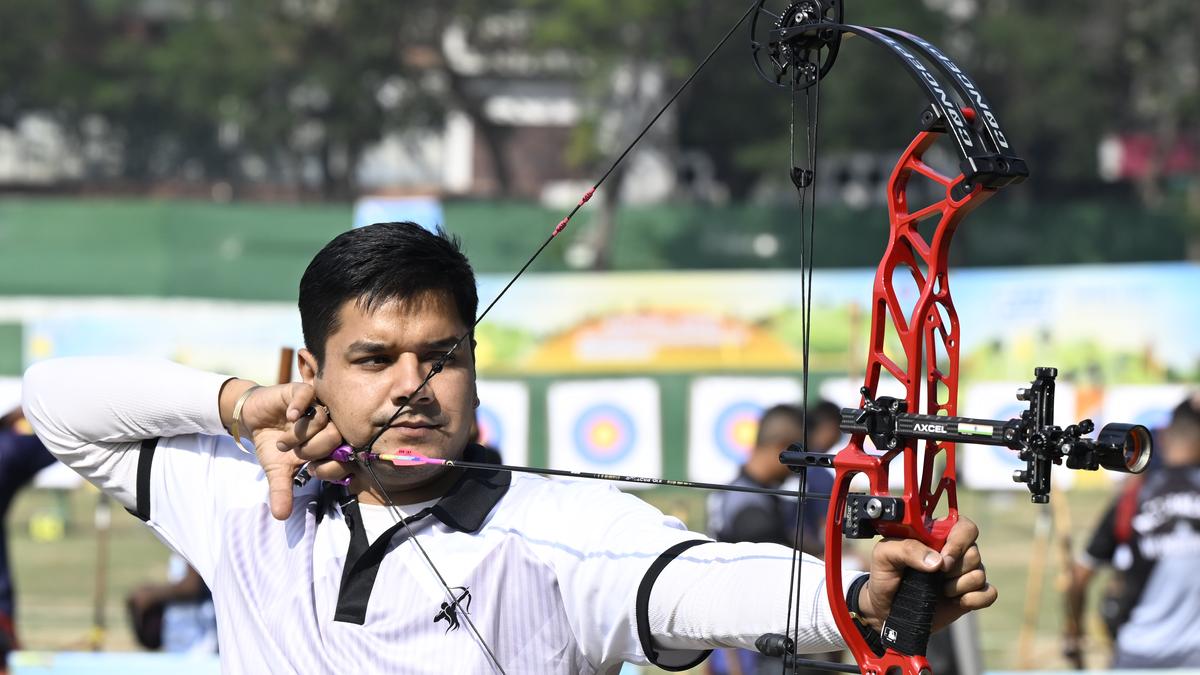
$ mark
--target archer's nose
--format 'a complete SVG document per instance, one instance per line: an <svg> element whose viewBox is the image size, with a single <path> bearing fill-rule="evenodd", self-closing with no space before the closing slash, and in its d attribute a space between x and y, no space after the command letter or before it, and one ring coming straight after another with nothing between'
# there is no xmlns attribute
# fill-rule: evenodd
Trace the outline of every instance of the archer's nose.
<svg viewBox="0 0 1200 675"><path fill-rule="evenodd" d="M396 405L412 404L433 401L432 389L426 382L428 372L415 354L406 353L401 356L393 367L395 374L392 386L391 398Z"/></svg>

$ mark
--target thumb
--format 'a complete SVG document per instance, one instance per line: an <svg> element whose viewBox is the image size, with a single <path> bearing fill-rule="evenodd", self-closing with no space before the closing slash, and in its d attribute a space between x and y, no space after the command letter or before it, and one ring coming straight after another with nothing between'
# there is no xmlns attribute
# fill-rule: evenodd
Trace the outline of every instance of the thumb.
<svg viewBox="0 0 1200 675"><path fill-rule="evenodd" d="M874 549L872 572L879 571L899 577L907 567L921 571L935 571L941 567L943 555L915 539L882 540Z"/></svg>
<svg viewBox="0 0 1200 675"><path fill-rule="evenodd" d="M293 502L293 482L292 467L287 464L278 464L266 473L268 484L270 509L273 517L279 520L286 520L291 514Z"/></svg>
<svg viewBox="0 0 1200 675"><path fill-rule="evenodd" d="M917 540L911 539L884 539L877 543L872 552L867 598L871 607L865 609L869 615L881 619L889 613L894 598L900 586L905 570L909 568L924 572L931 572L939 569L942 563L942 555Z"/></svg>

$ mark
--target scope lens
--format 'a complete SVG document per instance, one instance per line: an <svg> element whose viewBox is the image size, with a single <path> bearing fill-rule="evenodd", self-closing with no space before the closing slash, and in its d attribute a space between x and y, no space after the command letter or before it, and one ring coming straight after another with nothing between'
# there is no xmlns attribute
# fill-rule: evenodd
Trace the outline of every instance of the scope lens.
<svg viewBox="0 0 1200 675"><path fill-rule="evenodd" d="M1152 443L1150 431L1143 425L1119 423L1112 423L1104 426L1098 435L1096 443L1099 463L1109 470L1131 473L1141 473L1148 466L1152 452Z"/></svg>

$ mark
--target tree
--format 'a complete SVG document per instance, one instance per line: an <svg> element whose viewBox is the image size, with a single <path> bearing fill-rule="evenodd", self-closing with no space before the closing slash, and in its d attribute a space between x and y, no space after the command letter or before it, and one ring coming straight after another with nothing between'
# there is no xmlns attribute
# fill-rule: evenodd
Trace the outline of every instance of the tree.
<svg viewBox="0 0 1200 675"><path fill-rule="evenodd" d="M218 12L199 2L191 16L173 29L152 57L157 80L170 83L181 112L207 117L224 129L225 144L240 154L248 153L274 169L274 173L303 181L309 166L316 167L316 183L325 197L345 198L354 191L355 171L366 148L393 128L430 126L437 122L441 110L432 94L421 86L418 69L406 61L404 47L420 37L420 26L411 21L407 5L383 0L309 4L278 2L231 3Z"/></svg>
<svg viewBox="0 0 1200 675"><path fill-rule="evenodd" d="M6 30L4 39L0 41L0 126L12 127L26 114L47 104L50 97L49 85L54 79L53 73L62 44L54 38L65 22L65 13L61 4L45 2L30 3L19 0L0 0L0 26L20 27L20 30Z"/></svg>

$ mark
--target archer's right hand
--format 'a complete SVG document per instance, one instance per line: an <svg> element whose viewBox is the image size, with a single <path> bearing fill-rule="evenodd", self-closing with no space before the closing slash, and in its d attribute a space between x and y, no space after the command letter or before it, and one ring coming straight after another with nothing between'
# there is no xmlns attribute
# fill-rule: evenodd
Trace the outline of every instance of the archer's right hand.
<svg viewBox="0 0 1200 675"><path fill-rule="evenodd" d="M315 390L309 383L294 382L258 388L249 394L241 410L239 432L253 441L257 458L267 477L270 509L274 518L284 520L291 514L293 495L293 476L306 460L296 453L300 452L307 456L326 456L342 443L342 436L330 419L327 409L316 402ZM223 387L220 396L221 417L227 428L232 421L232 411L237 399L254 384L244 380L232 380Z"/></svg>

